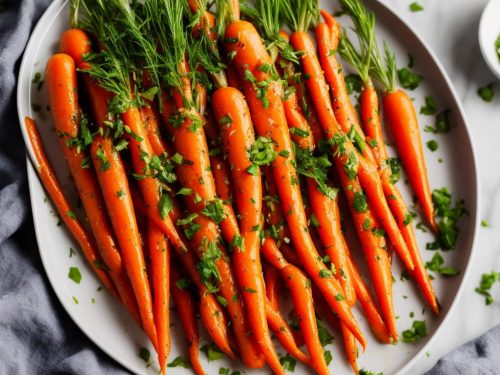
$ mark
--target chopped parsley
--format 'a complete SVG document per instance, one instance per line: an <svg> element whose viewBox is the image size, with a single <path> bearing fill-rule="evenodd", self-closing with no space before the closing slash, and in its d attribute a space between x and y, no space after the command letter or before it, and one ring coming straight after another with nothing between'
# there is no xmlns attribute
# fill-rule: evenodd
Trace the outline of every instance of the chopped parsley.
<svg viewBox="0 0 500 375"><path fill-rule="evenodd" d="M423 77L411 71L407 66L403 68L397 70L397 74L399 81L404 88L409 90L413 90L417 88L423 79Z"/></svg>
<svg viewBox="0 0 500 375"><path fill-rule="evenodd" d="M490 225L488 221L486 220L481 220L481 226L486 228L490 227Z"/></svg>
<svg viewBox="0 0 500 375"><path fill-rule="evenodd" d="M101 172L104 172L110 169L111 168L111 164L107 158L106 154L105 153L101 147L99 147L96 152L96 155L99 160L101 164L99 168L100 173Z"/></svg>
<svg viewBox="0 0 500 375"><path fill-rule="evenodd" d="M391 171L391 175L389 179L390 183L393 184L397 183L400 179L401 171L401 162L400 158L396 157L391 157L387 159L385 163L390 167Z"/></svg>
<svg viewBox="0 0 500 375"><path fill-rule="evenodd" d="M363 369L360 369L358 373L360 375L383 375L383 372L376 373L374 372Z"/></svg>
<svg viewBox="0 0 500 375"><path fill-rule="evenodd" d="M425 321L421 321L415 320L412 325L412 328L407 330L403 331L402 335L403 339L402 338L403 342L408 343L412 343L416 342L427 335L427 330L426 323Z"/></svg>
<svg viewBox="0 0 500 375"><path fill-rule="evenodd" d="M68 275L68 278L74 281L75 283L80 284L82 276L78 267L70 267Z"/></svg>
<svg viewBox="0 0 500 375"><path fill-rule="evenodd" d="M500 282L500 273L493 271L488 274L483 274L481 279L480 284L475 290L477 293L482 295L486 297L485 301L486 305L491 305L494 301L493 297L490 293L490 291L495 282Z"/></svg>
<svg viewBox="0 0 500 375"><path fill-rule="evenodd" d="M329 350L325 350L324 353L325 363L326 361L327 366L330 364L333 359L333 357L330 351Z"/></svg>
<svg viewBox="0 0 500 375"><path fill-rule="evenodd" d="M180 356L178 356L171 362L167 364L167 367L172 368L179 367L186 368L190 368L190 366L188 362Z"/></svg>
<svg viewBox="0 0 500 375"><path fill-rule="evenodd" d="M421 107L420 112L421 114L428 115L435 115L437 112L437 105L436 101L433 96L426 96L425 99L425 106Z"/></svg>
<svg viewBox="0 0 500 375"><path fill-rule="evenodd" d="M219 271L216 265L216 261L217 261L223 256L216 242L207 242L205 238L202 242L202 246L205 247L203 254L199 261L197 265L198 270L201 276L202 281L207 287L211 292L215 292L219 289L213 283L221 281L221 277Z"/></svg>
<svg viewBox="0 0 500 375"><path fill-rule="evenodd" d="M141 347L139 351L138 356L146 363L146 367L150 367L152 364L151 359L151 355L150 351L146 348L145 347Z"/></svg>
<svg viewBox="0 0 500 375"><path fill-rule="evenodd" d="M436 252L432 258L430 262L426 262L426 268L431 271L436 272L440 274L445 277L452 277L457 275L461 272L459 270L453 267L447 266L443 266L444 262L443 258L439 252Z"/></svg>
<svg viewBox="0 0 500 375"><path fill-rule="evenodd" d="M221 359L223 357L223 353L213 344L209 344L211 345L203 345L200 349L201 351L205 353L209 362Z"/></svg>
<svg viewBox="0 0 500 375"><path fill-rule="evenodd" d="M158 204L158 208L162 219L166 219L166 218L173 207L173 202L169 194L165 192L163 192L160 197ZM121 195L116 194L119 198Z"/></svg>
<svg viewBox="0 0 500 375"><path fill-rule="evenodd" d="M488 85L481 87L478 88L477 93L481 98L483 101L488 102L488 103L493 101L494 96L493 83L488 84Z"/></svg>
<svg viewBox="0 0 500 375"><path fill-rule="evenodd" d="M322 269L319 272L319 276L322 278L328 278L332 276L332 272L330 270Z"/></svg>
<svg viewBox="0 0 500 375"><path fill-rule="evenodd" d="M423 11L424 9L424 7L416 2L412 2L409 6L410 11L412 12L416 12Z"/></svg>
<svg viewBox="0 0 500 375"><path fill-rule="evenodd" d="M362 192L356 192L354 195L353 204L353 208L358 212L362 213L367 211L368 207L367 199L364 193Z"/></svg>
<svg viewBox="0 0 500 375"><path fill-rule="evenodd" d="M175 283L178 289L179 288L181 290L186 290L191 284L191 280L187 278L184 278L177 280Z"/></svg>
<svg viewBox="0 0 500 375"><path fill-rule="evenodd" d="M330 333L327 328L324 327L321 320L317 318L318 335L322 346L324 347L328 345L329 344L333 343L334 339L334 338Z"/></svg>
<svg viewBox="0 0 500 375"><path fill-rule="evenodd" d="M432 195L434 206L436 210L436 216L439 220L438 226L439 228L438 240L434 243L427 244L427 249L436 249L441 248L444 250L448 250L454 248L458 238L459 230L457 225L460 218L465 214L468 214L463 200L456 201L455 206L452 206L452 197L447 187L442 188L433 190Z"/></svg>
<svg viewBox="0 0 500 375"><path fill-rule="evenodd" d="M296 360L291 356L288 354L287 354L279 359L280 363L285 371L294 372L296 364Z"/></svg>
<svg viewBox="0 0 500 375"><path fill-rule="evenodd" d="M345 83L347 91L349 95L353 93L354 92L358 93L362 91L363 83L360 76L356 74L350 74L346 76L345 77Z"/></svg>
<svg viewBox="0 0 500 375"><path fill-rule="evenodd" d="M349 180L353 180L356 177L358 168L358 162L356 156L354 152L351 152L349 155L347 160L344 165L344 170L348 176Z"/></svg>
<svg viewBox="0 0 500 375"><path fill-rule="evenodd" d="M438 144L436 140L431 140L426 143L426 144L429 150L433 152L437 150L438 148Z"/></svg>
<svg viewBox="0 0 500 375"><path fill-rule="evenodd" d="M225 219L226 215L223 204L223 201L219 198L215 198L213 201L209 202L205 205L205 207L201 212L203 215L211 219L218 224L219 224Z"/></svg>
<svg viewBox="0 0 500 375"><path fill-rule="evenodd" d="M440 113L436 116L436 123L435 127L429 126L425 126L424 129L425 132L436 134L444 134L449 132L451 127L449 120L449 110L447 110Z"/></svg>

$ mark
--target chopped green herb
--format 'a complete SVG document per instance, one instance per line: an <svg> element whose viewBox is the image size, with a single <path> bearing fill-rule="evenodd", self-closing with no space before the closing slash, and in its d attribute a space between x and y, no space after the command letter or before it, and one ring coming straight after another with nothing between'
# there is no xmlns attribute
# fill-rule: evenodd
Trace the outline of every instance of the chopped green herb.
<svg viewBox="0 0 500 375"><path fill-rule="evenodd" d="M378 237L383 237L385 234L385 230L382 228L373 228L372 230L374 235Z"/></svg>
<svg viewBox="0 0 500 375"><path fill-rule="evenodd" d="M220 274L215 262L221 258L222 254L218 246L215 242L208 242L205 238L202 242L202 247L204 247L203 254L200 260L197 265L198 270L200 273L203 283L212 291L216 291L219 289L214 286L214 282L219 282L221 279Z"/></svg>
<svg viewBox="0 0 500 375"><path fill-rule="evenodd" d="M421 321L415 320L412 325L412 328L407 330L403 331L402 335L403 337L403 342L408 343L413 343L419 340L427 335L427 329L425 321Z"/></svg>
<svg viewBox="0 0 500 375"><path fill-rule="evenodd" d="M356 177L358 168L358 162L356 156L354 152L351 152L349 155L347 160L344 165L344 170L346 173L350 181Z"/></svg>
<svg viewBox="0 0 500 375"><path fill-rule="evenodd" d="M367 198L363 192L356 192L354 195L353 203L353 207L356 211L361 213L365 212L368 208Z"/></svg>
<svg viewBox="0 0 500 375"><path fill-rule="evenodd" d="M219 121L220 124L223 125L228 125L233 123L233 122L232 118L228 115L224 115L226 116L221 117Z"/></svg>
<svg viewBox="0 0 500 375"><path fill-rule="evenodd" d="M262 166L269 165L276 159L277 155L272 139L265 137L259 136L255 141L249 151L249 158L251 162L255 165Z"/></svg>
<svg viewBox="0 0 500 375"><path fill-rule="evenodd" d="M207 357L209 362L217 360L223 358L223 353L213 344L209 344L211 345L204 345L199 349L203 352L204 352Z"/></svg>
<svg viewBox="0 0 500 375"><path fill-rule="evenodd" d="M374 372L363 369L360 369L358 373L360 375L383 375L383 372L376 373Z"/></svg>
<svg viewBox="0 0 500 375"><path fill-rule="evenodd" d="M360 76L356 74L348 74L345 78L345 83L347 91L349 95L353 93L353 92L360 93L362 89L363 85L363 83Z"/></svg>
<svg viewBox="0 0 500 375"><path fill-rule="evenodd" d="M431 140L426 143L428 148L429 148L429 150L433 152L437 150L438 149L438 145L437 141L433 140Z"/></svg>
<svg viewBox="0 0 500 375"><path fill-rule="evenodd" d="M486 228L489 227L490 227L490 225L488 221L486 220L481 220L481 226Z"/></svg>
<svg viewBox="0 0 500 375"><path fill-rule="evenodd" d="M322 269L319 272L319 276L322 278L328 278L332 276L332 272L330 270Z"/></svg>
<svg viewBox="0 0 500 375"><path fill-rule="evenodd" d="M426 96L425 99L425 106L421 107L420 112L421 114L428 115L435 115L437 112L437 104L433 96Z"/></svg>
<svg viewBox="0 0 500 375"><path fill-rule="evenodd" d="M186 368L190 368L190 364L184 359L180 356L178 356L171 362L167 364L167 367L172 368L179 367Z"/></svg>
<svg viewBox="0 0 500 375"><path fill-rule="evenodd" d="M464 201L460 200L456 202L454 208L452 205L452 195L446 187L433 190L432 195L434 206L436 210L436 218L440 219L438 225L439 228L438 241L427 245L427 249L434 249L441 248L444 250L448 250L454 248L458 238L459 230L457 225L460 218L467 213Z"/></svg>
<svg viewBox="0 0 500 375"><path fill-rule="evenodd" d="M152 364L151 360L151 356L150 352L147 348L143 347L141 347L139 351L138 356L146 363L146 367L150 367Z"/></svg>
<svg viewBox="0 0 500 375"><path fill-rule="evenodd" d="M417 216L417 214L416 213L412 211L408 211L405 215L404 217L403 224L405 226L409 225Z"/></svg>
<svg viewBox="0 0 500 375"><path fill-rule="evenodd" d="M363 229L366 230L370 230L371 228L371 222L369 218L366 218L363 224Z"/></svg>
<svg viewBox="0 0 500 375"><path fill-rule="evenodd" d="M290 134L295 135L302 138L307 138L305 137L309 136L309 132L305 130L293 127L289 129Z"/></svg>
<svg viewBox="0 0 500 375"><path fill-rule="evenodd" d="M294 372L296 364L296 361L293 357L288 354L286 354L286 355L280 358L279 360L282 366L285 371Z"/></svg>
<svg viewBox="0 0 500 375"><path fill-rule="evenodd" d="M70 247L69 252L69 258L70 258L74 255L76 255L76 253L72 247Z"/></svg>
<svg viewBox="0 0 500 375"><path fill-rule="evenodd" d="M79 303L78 299L74 296L72 296L72 298L75 304L79 304Z"/></svg>
<svg viewBox="0 0 500 375"><path fill-rule="evenodd" d="M223 201L219 198L215 198L213 201L209 202L205 205L205 207L201 212L203 215L211 219L218 224L219 224L225 219L226 215L223 204Z"/></svg>
<svg viewBox="0 0 500 375"><path fill-rule="evenodd" d="M329 350L325 350L324 353L325 363L326 361L327 366L330 364L333 359L333 357L330 351Z"/></svg>
<svg viewBox="0 0 500 375"><path fill-rule="evenodd" d="M217 300L222 306L227 307L228 303L228 301L223 297L219 295L216 298Z"/></svg>
<svg viewBox="0 0 500 375"><path fill-rule="evenodd" d="M166 219L170 211L172 210L173 206L173 202L169 194L165 192L163 192L160 197L158 204L159 212L160 210L160 215L162 219Z"/></svg>
<svg viewBox="0 0 500 375"><path fill-rule="evenodd" d="M391 171L391 175L389 179L390 183L393 184L397 183L399 181L401 172L401 161L399 158L395 157L391 157L386 160L386 164L390 167Z"/></svg>
<svg viewBox="0 0 500 375"><path fill-rule="evenodd" d="M244 286L243 287L242 289L246 292L249 293L254 293L258 292L254 289Z"/></svg>
<svg viewBox="0 0 500 375"><path fill-rule="evenodd" d="M70 267L68 275L68 278L74 281L75 283L80 284L82 276L81 275L79 268L75 267Z"/></svg>
<svg viewBox="0 0 500 375"><path fill-rule="evenodd" d="M431 271L436 272L446 277L452 277L457 275L461 272L457 269L452 267L447 266L443 266L444 262L443 258L439 252L436 252L433 256L430 262L426 262L426 268Z"/></svg>
<svg viewBox="0 0 500 375"><path fill-rule="evenodd" d="M409 9L413 12L416 12L424 10L423 6L417 3L418 2L414 2L409 5Z"/></svg>
<svg viewBox="0 0 500 375"><path fill-rule="evenodd" d="M483 101L488 102L492 102L494 97L493 83L488 84L488 85L478 88L477 93L482 99Z"/></svg>
<svg viewBox="0 0 500 375"><path fill-rule="evenodd" d="M493 297L490 293L490 291L495 282L500 282L500 273L493 271L488 274L483 274L481 280L480 285L474 290L478 293L486 297L485 301L486 305L491 305L494 301Z"/></svg>
<svg viewBox="0 0 500 375"><path fill-rule="evenodd" d="M74 220L78 219L77 218L76 214L73 211L69 210L71 211L67 211L66 214L68 217Z"/></svg>
<svg viewBox="0 0 500 375"><path fill-rule="evenodd" d="M96 150L96 155L99 160L101 164L99 170L100 172L104 172L110 169L111 165L111 164L107 158L105 153L101 147L98 147L97 152Z"/></svg>
<svg viewBox="0 0 500 375"><path fill-rule="evenodd" d="M413 90L417 88L423 79L423 77L413 72L409 69L409 68L405 67L397 70L397 74L399 81L403 87L409 90Z"/></svg>
<svg viewBox="0 0 500 375"><path fill-rule="evenodd" d="M183 187L174 195L178 196L176 195L188 196L193 194L193 190L192 189Z"/></svg>
<svg viewBox="0 0 500 375"><path fill-rule="evenodd" d="M317 318L318 335L322 346L324 347L329 344L333 343L334 339L334 338L330 333L327 328L324 327L321 320Z"/></svg>
<svg viewBox="0 0 500 375"><path fill-rule="evenodd" d="M321 225L320 224L318 220L314 214L313 212L310 217L310 223L313 227L317 228Z"/></svg>

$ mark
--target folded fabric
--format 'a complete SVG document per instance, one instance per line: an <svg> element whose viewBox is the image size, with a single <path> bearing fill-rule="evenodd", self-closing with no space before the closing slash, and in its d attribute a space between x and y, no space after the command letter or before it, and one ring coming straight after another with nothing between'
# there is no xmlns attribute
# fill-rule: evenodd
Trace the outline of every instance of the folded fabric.
<svg viewBox="0 0 500 375"><path fill-rule="evenodd" d="M469 375L487 375L500 374L500 326L497 326L479 337L465 344L446 355L438 361L436 365L426 375L454 375L458 374Z"/></svg>
<svg viewBox="0 0 500 375"><path fill-rule="evenodd" d="M32 375L39 374L127 374L125 370L92 344L72 321L57 300L44 273L37 248L30 210L26 179L25 149L18 123L15 101L16 81L20 60L32 29L45 8L50 4L50 0L2 0L0 4L0 374Z"/></svg>

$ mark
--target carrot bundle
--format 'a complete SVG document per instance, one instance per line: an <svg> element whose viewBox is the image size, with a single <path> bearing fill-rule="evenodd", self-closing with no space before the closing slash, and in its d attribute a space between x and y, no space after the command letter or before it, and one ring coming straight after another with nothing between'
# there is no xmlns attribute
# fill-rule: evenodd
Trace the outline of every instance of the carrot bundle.
<svg viewBox="0 0 500 375"><path fill-rule="evenodd" d="M438 303L417 246L411 222L413 214L408 210L397 187L384 143L378 109L378 97L369 74L384 84L383 108L399 152L429 224L435 228L416 115L405 93L395 89L393 55L386 49L388 66L385 70L373 36L374 21L358 0L340 0L353 19L360 43L356 51L331 14L321 11L324 20L315 26L316 45L308 30L320 13L316 0L256 0L252 7L242 3L241 11L248 21L241 21L239 0L216 0L217 16L204 0L147 0L143 2L80 0L72 22L82 28L65 31L59 40L61 53L53 56L46 67L49 98L62 149L89 222L88 234L71 212L45 157L33 121L26 121L44 185L101 281L118 297L154 344L161 372L165 374L170 350L169 300L172 293L186 338L191 366L198 375L205 373L200 363L197 312L210 337L222 352L254 369L268 364L274 373L285 374L270 333L289 354L321 374L328 374L327 360L321 343L316 312L342 333L347 360L357 373L358 341L365 349L366 341L351 308L359 301L375 337L384 344L398 339L393 302L390 251L395 250L437 314ZM378 307L360 275L343 234L342 215L334 182L342 188L368 268ZM347 91L337 51L358 70L363 81L359 119ZM283 316L279 301L284 290L290 295L301 332L293 332ZM291 28L291 36L281 30L283 20ZM309 356L299 349L305 342ZM78 87L77 71L84 87ZM86 116L86 104L93 115Z"/></svg>

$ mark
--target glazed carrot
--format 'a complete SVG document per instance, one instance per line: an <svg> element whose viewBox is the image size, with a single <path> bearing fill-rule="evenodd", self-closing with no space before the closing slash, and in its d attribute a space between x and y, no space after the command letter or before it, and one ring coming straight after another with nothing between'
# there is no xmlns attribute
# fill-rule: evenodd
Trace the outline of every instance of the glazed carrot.
<svg viewBox="0 0 500 375"><path fill-rule="evenodd" d="M248 169L254 164L249 158L248 151L254 144L255 138L249 111L243 95L235 88L226 87L217 89L212 96L212 110L221 131L225 154L229 162L235 194L235 201L239 217L239 225L244 246L234 250L233 257L236 272L243 296L252 332L260 347L266 361L276 374L284 372L272 343L267 323L265 308L265 290L260 257L260 236L259 229L262 224L262 188L260 170L249 174Z"/></svg>
<svg viewBox="0 0 500 375"><path fill-rule="evenodd" d="M172 294L175 304L178 316L181 322L186 340L187 340L190 363L194 371L198 375L204 375L206 374L200 362L199 355L199 337L198 325L196 315L196 307L194 299L189 292L178 286L183 278L183 276L175 266L171 270L170 277L172 289Z"/></svg>
<svg viewBox="0 0 500 375"><path fill-rule="evenodd" d="M149 142L153 151L155 155L160 156L164 153L167 152L168 155L172 155L166 143L162 138L160 133L159 118L155 108L151 104L143 106L140 110L141 115Z"/></svg>
<svg viewBox="0 0 500 375"><path fill-rule="evenodd" d="M383 192L382 185L375 166L361 155L355 151L349 139L341 142L347 151L336 157L336 164L345 165L350 161L346 158L348 154L350 159L357 159L357 175L374 209L396 250L408 269L412 270L414 266L406 244L391 213ZM294 32L291 37L291 43L296 50L307 51L301 58L304 71L311 76L306 82L325 134L328 139L342 139L343 135L334 115L322 69L316 56L315 47L311 38L306 32Z"/></svg>
<svg viewBox="0 0 500 375"><path fill-rule="evenodd" d="M376 146L379 151L378 155L386 158L378 160L381 171L382 178L386 195L392 198L388 201L392 211L395 216L402 234L409 248L415 268L410 274L417 282L426 300L432 308L435 314L439 314L439 305L431 281L427 272L418 247L413 227L411 223L411 215L398 188L390 181L391 173L385 162L387 159L387 152L383 140ZM380 120L378 112L378 96L370 81L364 87L361 94L360 103L361 115L364 126L372 132L374 136L378 138L381 133L381 129Z"/></svg>
<svg viewBox="0 0 500 375"><path fill-rule="evenodd" d="M93 170L87 166L88 157L85 148L92 140L90 133L87 134L88 138L83 145L72 145L73 141L78 139L84 130L81 129L81 113L78 101L78 92L76 72L73 59L65 54L56 54L49 59L46 70L46 81L51 109L56 131L60 134L59 140L88 220L89 225L104 263L108 270L121 300L134 319L141 324L136 300L122 263L121 255L118 251L109 219L105 210L105 206L100 188ZM88 128L84 129L89 132Z"/></svg>
<svg viewBox="0 0 500 375"><path fill-rule="evenodd" d="M174 127L171 121L167 124L169 131L173 136L173 141L176 152L182 156L184 160L190 160L189 164L177 169L177 176L182 187L192 190L193 194L184 197L188 210L197 216L192 219L197 229L196 233L192 234L191 242L198 251L202 264L210 261L210 271L207 276L207 282L214 283L220 288L221 295L227 302L227 307L243 361L248 366L254 368L263 366L264 362L255 339L251 336L245 335L249 330L241 300L233 297L239 294L225 250L218 245L219 234L216 222L203 213L208 205L217 204L215 186L208 155L208 148L202 124L202 118L196 110L190 81L188 77L189 71L185 52L188 48L188 42L182 29L183 5L180 0L175 0L161 5L169 8L167 12L160 11L155 7L159 4L146 3L154 25L160 30L164 30L160 43L171 65L176 67L176 75L178 79L175 84L170 87L177 111L176 115L178 119ZM169 35L176 40L175 46L164 38Z"/></svg>
<svg viewBox="0 0 500 375"><path fill-rule="evenodd" d="M170 351L170 342L169 325L170 320L169 313L170 265L170 252L167 240L163 232L150 220L148 220L147 235L149 249L149 253L151 260L151 271L153 287L153 304L155 323L158 340L158 345L157 349L159 362L162 373L166 372L167 359Z"/></svg>
<svg viewBox="0 0 500 375"><path fill-rule="evenodd" d="M48 161L39 135L37 130L35 121L29 117L25 117L25 125L28 135L36 160L35 168L37 171L44 187L51 198L62 220L81 248L88 262L103 284L112 294L116 294L113 284L106 271L98 266L101 261L94 243L80 222L75 216L69 204L64 195L61 187Z"/></svg>
<svg viewBox="0 0 500 375"><path fill-rule="evenodd" d="M434 210L425 161L418 121L413 103L408 95L403 90L387 91L383 96L383 105L384 117L389 126L404 167L408 175L408 178L422 207L426 220L434 231L437 232L438 228L435 222L434 215Z"/></svg>
<svg viewBox="0 0 500 375"><path fill-rule="evenodd" d="M76 67L79 67L81 63L83 63L85 55L91 52L91 44L90 40L87 35L84 31L80 29L73 28L68 30L67 30L62 33L59 42L59 50L64 53L70 55L74 60Z"/></svg>
<svg viewBox="0 0 500 375"><path fill-rule="evenodd" d="M209 291L207 287L202 281L201 277L197 270L197 260L191 251L183 252L174 247L177 258L182 265L191 280L196 287L199 295L200 315L202 321L209 335L217 346L226 354L234 360L236 357L231 347L227 320L225 312L222 307L217 301L214 294ZM145 216L147 215L145 206L139 193L131 184L130 190L134 205ZM176 201L174 199L174 206L169 215L173 222L177 222L181 217Z"/></svg>
<svg viewBox="0 0 500 375"><path fill-rule="evenodd" d="M353 279L357 297L364 311L371 329L375 336L380 342L388 344L393 342L393 339L389 336L386 325L379 313L376 306L353 261L349 258L349 265Z"/></svg>
<svg viewBox="0 0 500 375"><path fill-rule="evenodd" d="M372 68L370 72L382 85L384 89L382 102L384 115L394 139L398 153L401 159L411 185L422 207L426 220L432 229L437 233L438 229L435 222L434 211L421 138L417 116L413 103L405 92L396 88L395 80L396 74L396 63L394 53L385 45L385 59L381 55L373 33L369 34L371 29L365 27L366 19L373 17L372 13L368 12L362 3L356 0L347 1L343 0L343 4L348 10L362 40L371 43L371 60ZM359 26L363 24L363 29Z"/></svg>
<svg viewBox="0 0 500 375"><path fill-rule="evenodd" d="M356 27L359 31L361 47L358 52L344 34L339 50L341 54L358 72L363 83L363 87L360 97L360 111L362 124L371 140L368 144L373 151L379 170L385 194L388 198L388 202L410 251L416 269L410 272L416 280L426 299L436 313L440 312L433 288L419 252L412 223L412 216L405 204L403 199L392 178L391 169L388 164L388 156L383 136L379 113L378 96L369 75L371 66L371 56L375 39L374 27L375 19L374 15L366 10L361 3L355 1L344 1L347 10L352 16ZM335 25L335 19L324 12L325 19L329 25Z"/></svg>
<svg viewBox="0 0 500 375"><path fill-rule="evenodd" d="M266 296L268 301L271 305L274 310L279 310L279 297L281 290L281 280L279 277L279 272L273 267L266 265L263 267L264 271L264 275L266 291Z"/></svg>
<svg viewBox="0 0 500 375"><path fill-rule="evenodd" d="M318 374L329 374L328 367L325 360L323 348L319 339L312 294L310 282L300 269L293 265L288 263L278 249L274 240L270 238L266 238L262 250L263 254L268 262L278 269L279 269L283 279L287 286L292 298L296 313L297 313L301 330L304 336L307 348L311 358L311 363L313 367Z"/></svg>
<svg viewBox="0 0 500 375"><path fill-rule="evenodd" d="M153 309L149 282L145 271L145 264L141 241L130 193L125 169L119 155L115 150L111 138L106 138L98 134L91 145L91 157L104 198L105 202L117 240L120 246L125 266L137 299L140 313L144 328L148 336L156 346L156 331L154 325ZM107 103L111 96L101 88L90 77L84 76L96 123L104 129L108 114Z"/></svg>
<svg viewBox="0 0 500 375"><path fill-rule="evenodd" d="M293 335L292 330L286 321L281 315L278 309L275 309L270 301L267 301L266 306L266 314L270 329L272 330L276 338L287 352L306 365L310 366L311 362L310 358L304 353L300 349L297 344Z"/></svg>
<svg viewBox="0 0 500 375"><path fill-rule="evenodd" d="M361 242L370 273L372 281L374 285L382 312L390 334L397 341L397 329L395 323L395 316L393 307L392 292L392 274L387 252L385 239L379 231L378 222L371 212L369 204L364 207L360 207L354 203L357 200L361 200L363 193L360 184L356 181L350 180L343 168L338 167L337 171L346 196L358 236Z"/></svg>
<svg viewBox="0 0 500 375"><path fill-rule="evenodd" d="M225 36L225 45L229 52L235 51L233 62L237 68L241 79L245 79L243 83L244 91L252 114L252 118L258 134L272 139L275 144L276 153L283 152L273 162L274 179L277 186L283 211L290 214L285 215L296 250L310 276L320 288L331 306L364 346L365 340L345 300L340 300L334 296L342 293L341 286L334 277L321 277L327 270L318 254L310 235L302 229L307 227L307 220L304 210L299 186L293 183L297 178L295 170L283 153L293 159L293 153L280 94L282 88L280 83L271 79L262 101L255 84L272 78L260 67L272 65L270 57L253 25L244 21L237 21L229 24L226 29Z"/></svg>
<svg viewBox="0 0 500 375"><path fill-rule="evenodd" d="M157 341L154 320L150 286L147 276L144 272L145 264L140 236L134 211L125 170L119 154L115 151L112 139L98 134L91 145L91 157L103 195L104 199L118 243L120 246L125 267L133 288L138 303L139 311L145 332L156 347ZM109 119L108 104L113 96L97 85L98 84L85 73L84 78L86 87L89 94L95 121L105 131L105 122ZM61 44L62 51L70 53L74 61L83 61L83 54L86 50L89 38L79 32L65 33L65 42ZM84 63L77 66L85 70L90 68L90 64Z"/></svg>

